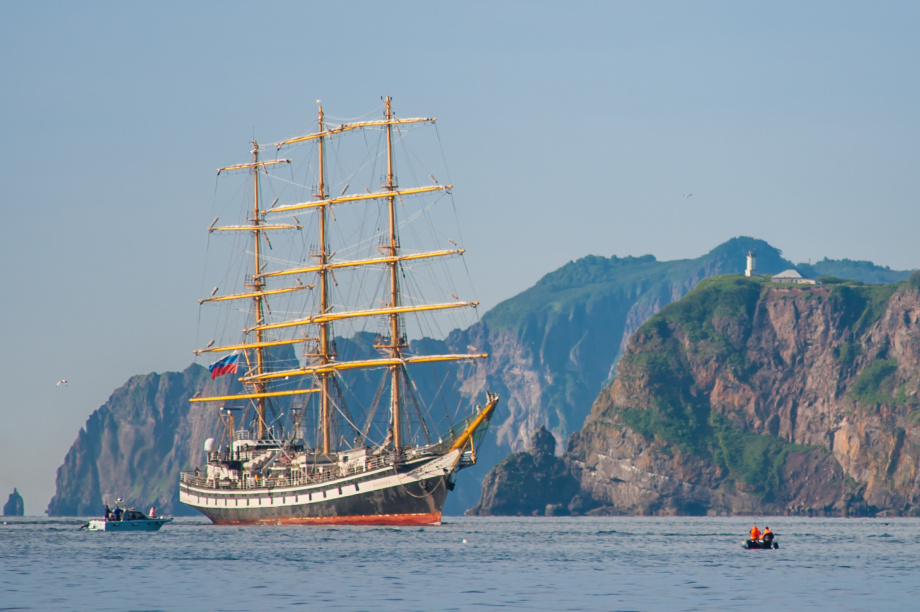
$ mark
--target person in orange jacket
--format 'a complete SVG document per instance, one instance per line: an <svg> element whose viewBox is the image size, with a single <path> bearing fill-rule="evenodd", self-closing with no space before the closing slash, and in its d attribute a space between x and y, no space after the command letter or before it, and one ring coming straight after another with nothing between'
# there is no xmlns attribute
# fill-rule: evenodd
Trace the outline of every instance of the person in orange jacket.
<svg viewBox="0 0 920 612"><path fill-rule="evenodd" d="M767 525L761 535L761 537L764 541L768 543L772 542L774 536L772 532Z"/></svg>
<svg viewBox="0 0 920 612"><path fill-rule="evenodd" d="M761 533L757 526L755 524L750 531L751 539L752 540L759 540L761 537Z"/></svg>

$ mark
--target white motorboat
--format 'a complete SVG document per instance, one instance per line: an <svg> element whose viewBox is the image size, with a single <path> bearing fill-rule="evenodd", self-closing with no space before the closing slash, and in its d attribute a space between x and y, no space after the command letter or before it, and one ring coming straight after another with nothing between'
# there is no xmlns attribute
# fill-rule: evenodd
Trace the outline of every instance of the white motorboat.
<svg viewBox="0 0 920 612"><path fill-rule="evenodd" d="M130 510L125 510L119 521L112 518L106 519L92 519L83 527L90 531L158 531L164 524L172 521L172 518L149 518L142 511Z"/></svg>

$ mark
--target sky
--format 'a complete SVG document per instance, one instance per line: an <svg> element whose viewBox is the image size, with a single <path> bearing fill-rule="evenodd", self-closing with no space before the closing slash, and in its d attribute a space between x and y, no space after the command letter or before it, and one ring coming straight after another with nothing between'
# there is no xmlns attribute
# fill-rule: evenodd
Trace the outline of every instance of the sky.
<svg viewBox="0 0 920 612"><path fill-rule="evenodd" d="M917 164L920 154L919 4L911 2L533 2L156 2L12 2L1 2L0 37L7 57L0 65L2 239L0 253L5 279L0 308L3 350L0 355L0 504L15 486L24 497L27 514L42 515L54 491L56 470L90 414L133 375L181 370L192 362L216 168L245 160L253 137L269 143L313 130L318 98L329 117L348 118L378 112L388 94L400 116L435 116L451 183L470 273L481 313L532 285L545 274L584 255L653 255L663 260L698 257L731 237L746 235L766 240L796 263L831 258L865 259L897 269L920 269Z"/></svg>

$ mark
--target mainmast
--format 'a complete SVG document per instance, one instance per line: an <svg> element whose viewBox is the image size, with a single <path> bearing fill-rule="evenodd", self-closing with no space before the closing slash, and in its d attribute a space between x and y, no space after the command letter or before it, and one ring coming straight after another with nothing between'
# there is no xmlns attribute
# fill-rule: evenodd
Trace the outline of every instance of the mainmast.
<svg viewBox="0 0 920 612"><path fill-rule="evenodd" d="M390 307L397 310L399 303L398 266L398 242L396 232L395 206L396 198L394 193L396 186L393 169L391 97L385 97L386 107L387 161L387 181L384 187L390 194L388 198L389 238L387 253L392 260L388 265L390 274ZM397 363L391 366L391 421L394 448L398 451L402 445L400 379L401 364ZM389 314L391 339L388 348L392 360L399 360L401 352L400 312Z"/></svg>
<svg viewBox="0 0 920 612"><path fill-rule="evenodd" d="M323 315L329 312L328 297L328 254L326 234L327 211L328 205L320 206L319 225L319 254L320 314ZM323 453L329 454L331 450L331 423L329 386L331 371L322 371L318 374L321 385L321 411L322 443ZM318 172L318 190L317 195L320 201L326 201L324 173L324 116L321 103L318 110ZM332 357L330 351L330 321L325 321L320 324L320 362L322 366L326 366Z"/></svg>
<svg viewBox="0 0 920 612"><path fill-rule="evenodd" d="M247 285L255 294L253 298L255 310L256 330L256 363L255 372L259 375L264 373L264 358L263 333L260 327L264 322L264 297L262 293L264 286L264 281L260 274L262 267L261 242L262 238L261 225L261 215L259 199L259 145L254 139L253 144L253 170L254 192L253 217L251 221L254 227L253 233L254 249L254 268L251 280ZM258 439L264 439L266 435L265 397L255 397L258 422ZM255 394L263 394L265 390L265 382L258 378L253 384Z"/></svg>

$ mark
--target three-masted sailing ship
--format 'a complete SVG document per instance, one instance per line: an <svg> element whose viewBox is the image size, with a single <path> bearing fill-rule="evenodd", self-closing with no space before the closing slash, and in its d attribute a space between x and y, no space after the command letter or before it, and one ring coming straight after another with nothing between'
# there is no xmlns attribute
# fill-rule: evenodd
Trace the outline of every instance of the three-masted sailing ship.
<svg viewBox="0 0 920 612"><path fill-rule="evenodd" d="M216 218L207 231L245 237L243 282L238 293L220 294L217 287L200 303L228 305L247 321L234 339L194 351L212 357L211 378L235 373L230 386L213 384L190 401L210 403L219 412L224 433L205 441L206 465L180 474L180 500L219 524L437 524L458 471L475 463L477 446L497 405L498 395L486 392L486 403L460 410L461 417L439 436L427 425L411 369L426 364L430 368L488 357L471 346L468 352L421 353L422 342L409 342L406 319L476 307L451 293L452 300L421 301L408 297L414 265L460 257L464 252L450 239L452 248L407 251L400 239L402 205L416 196L450 194L451 187L435 180L407 188L397 184L394 146L406 130L436 121L432 118L396 118L386 97L383 118L328 125L320 104L316 132L274 144L275 156L264 155L254 140L251 161L217 170L219 175L233 171L249 172L252 197L245 205L245 223L219 227ZM376 136L384 153L364 164L383 174L375 186L350 194L347 183L338 196L330 196L326 178L331 154L338 155L339 139L363 133L365 143ZM292 166L292 159L280 157L287 149L309 147L313 185L305 201L263 206L263 183L273 170ZM335 325L358 321L377 326L371 350L345 355ZM369 207L372 230L364 232L335 232L337 210ZM284 232L298 236L307 253L298 262L271 254L273 237ZM367 382L376 375L381 383L364 400L363 417L347 405L349 397L372 388ZM348 294L358 305L334 297L344 274L361 272ZM342 235L356 243L373 245L362 257L347 244L332 244L333 236ZM363 376L362 381L348 383L351 376ZM284 307L271 307L283 297Z"/></svg>

